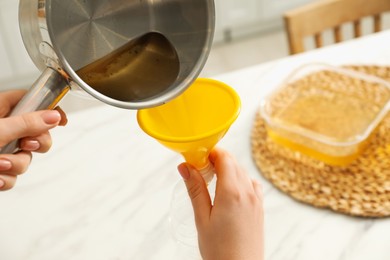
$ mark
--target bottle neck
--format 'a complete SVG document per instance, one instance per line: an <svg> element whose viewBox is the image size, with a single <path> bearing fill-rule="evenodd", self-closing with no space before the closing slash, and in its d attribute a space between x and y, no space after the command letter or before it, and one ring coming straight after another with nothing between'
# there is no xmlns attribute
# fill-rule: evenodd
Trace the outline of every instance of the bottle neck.
<svg viewBox="0 0 390 260"><path fill-rule="evenodd" d="M213 178L215 173L213 165L209 162L208 162L206 166L198 170L202 176L205 181L207 185L211 182Z"/></svg>

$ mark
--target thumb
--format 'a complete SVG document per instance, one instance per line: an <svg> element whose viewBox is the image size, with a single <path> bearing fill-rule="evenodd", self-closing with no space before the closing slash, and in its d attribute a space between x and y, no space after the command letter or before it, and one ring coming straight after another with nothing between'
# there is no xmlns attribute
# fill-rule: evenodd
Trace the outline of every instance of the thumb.
<svg viewBox="0 0 390 260"><path fill-rule="evenodd" d="M13 116L6 118L0 118L0 148L12 141L25 137L30 136L34 137L39 135L58 125L61 119L61 116L59 112L55 110L47 110L43 111L38 111L17 116Z"/></svg>
<svg viewBox="0 0 390 260"><path fill-rule="evenodd" d="M191 200L194 212L195 218L196 223L200 223L208 220L210 216L212 207L211 200L207 187L206 183L200 173L190 165L185 163L183 163L178 166L178 170L180 174L184 180L189 196Z"/></svg>

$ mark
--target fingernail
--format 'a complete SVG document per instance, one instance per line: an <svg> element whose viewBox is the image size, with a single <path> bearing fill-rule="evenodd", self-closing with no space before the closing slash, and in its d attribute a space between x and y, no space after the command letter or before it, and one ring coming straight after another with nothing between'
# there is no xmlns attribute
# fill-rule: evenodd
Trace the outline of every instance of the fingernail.
<svg viewBox="0 0 390 260"><path fill-rule="evenodd" d="M5 184L4 180L0 179L0 189L4 187L5 185Z"/></svg>
<svg viewBox="0 0 390 260"><path fill-rule="evenodd" d="M184 180L188 180L190 177L190 173L188 167L187 168L186 164L181 164L178 166L178 170L181 176Z"/></svg>
<svg viewBox="0 0 390 260"><path fill-rule="evenodd" d="M55 124L59 122L61 118L61 116L59 112L55 110L50 110L52 111L47 111L42 114L41 116L43 120L46 124Z"/></svg>
<svg viewBox="0 0 390 260"><path fill-rule="evenodd" d="M9 160L5 159L0 159L0 171L5 171L11 169L12 165L12 164Z"/></svg>
<svg viewBox="0 0 390 260"><path fill-rule="evenodd" d="M26 140L23 144L22 150L23 148L23 150L34 151L38 150L40 147L40 143L36 140Z"/></svg>

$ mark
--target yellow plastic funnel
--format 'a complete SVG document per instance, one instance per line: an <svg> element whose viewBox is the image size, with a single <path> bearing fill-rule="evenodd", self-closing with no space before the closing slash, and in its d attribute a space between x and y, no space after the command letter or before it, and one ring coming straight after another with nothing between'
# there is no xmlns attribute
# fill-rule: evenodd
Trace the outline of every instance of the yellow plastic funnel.
<svg viewBox="0 0 390 260"><path fill-rule="evenodd" d="M239 115L241 105L239 96L231 87L219 81L208 79L197 79L184 93L175 99L161 106L139 110L137 114L138 122L143 131L160 142L165 146L183 155L186 161L199 170L209 167L208 156L212 149L225 134L231 125Z"/></svg>

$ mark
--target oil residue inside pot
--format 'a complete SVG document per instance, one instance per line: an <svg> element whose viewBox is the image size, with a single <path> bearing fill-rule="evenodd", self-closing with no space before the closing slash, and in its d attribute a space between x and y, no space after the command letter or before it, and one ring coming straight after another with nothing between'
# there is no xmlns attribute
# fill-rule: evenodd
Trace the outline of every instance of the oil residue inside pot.
<svg viewBox="0 0 390 260"><path fill-rule="evenodd" d="M172 45L166 37L159 33L151 32L133 40L103 57L82 68L77 71L78 76L87 84L97 91L104 95L117 100L134 102L146 100L162 93L169 89L176 80L179 73L180 65L177 53Z"/></svg>

